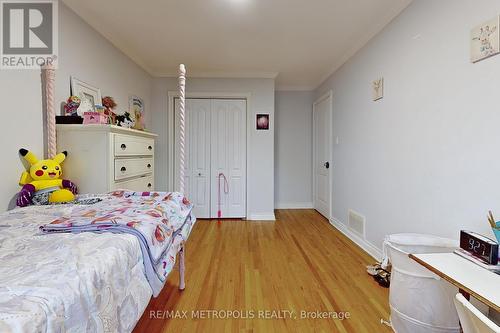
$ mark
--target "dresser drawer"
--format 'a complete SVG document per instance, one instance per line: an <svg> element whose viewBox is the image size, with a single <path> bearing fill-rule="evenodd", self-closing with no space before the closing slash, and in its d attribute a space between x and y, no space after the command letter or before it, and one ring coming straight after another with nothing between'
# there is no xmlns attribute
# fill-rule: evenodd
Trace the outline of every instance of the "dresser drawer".
<svg viewBox="0 0 500 333"><path fill-rule="evenodd" d="M124 189L132 191L143 192L148 192L154 190L154 181L153 176L144 176L146 177L141 177L128 180L119 182L114 182L112 190Z"/></svg>
<svg viewBox="0 0 500 333"><path fill-rule="evenodd" d="M115 159L114 166L114 180L122 180L128 178L140 176L153 172L153 158L130 158L128 159Z"/></svg>
<svg viewBox="0 0 500 333"><path fill-rule="evenodd" d="M135 136L128 135L114 134L114 156L152 156L154 153L154 140Z"/></svg>

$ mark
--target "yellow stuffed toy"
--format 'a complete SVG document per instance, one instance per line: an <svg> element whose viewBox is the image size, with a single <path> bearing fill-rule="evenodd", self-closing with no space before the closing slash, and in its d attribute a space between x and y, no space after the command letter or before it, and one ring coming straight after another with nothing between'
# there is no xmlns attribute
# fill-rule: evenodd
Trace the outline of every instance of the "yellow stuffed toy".
<svg viewBox="0 0 500 333"><path fill-rule="evenodd" d="M40 205L54 203L64 203L74 201L77 193L77 188L75 184L68 180L61 179L62 173L62 169L60 164L64 161L67 155L65 151L56 155L53 159L40 160L31 152L25 149L20 149L19 152L30 165L29 171L24 171L19 182L23 189L18 193L17 206L23 207L32 204L36 204Z"/></svg>

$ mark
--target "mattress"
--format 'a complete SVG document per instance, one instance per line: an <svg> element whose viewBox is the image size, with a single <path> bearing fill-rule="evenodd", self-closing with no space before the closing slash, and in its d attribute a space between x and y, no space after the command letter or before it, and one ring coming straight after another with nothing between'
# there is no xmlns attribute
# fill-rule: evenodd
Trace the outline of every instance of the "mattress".
<svg viewBox="0 0 500 333"><path fill-rule="evenodd" d="M39 227L71 211L72 205L59 206L33 206L14 210L0 215L0 332L130 332L144 311L152 295L152 290L145 276L140 245L136 237L129 234L93 233L68 234L64 233L46 235L40 234ZM174 240L169 251L169 266L174 267L176 254L191 231L191 224L186 224Z"/></svg>

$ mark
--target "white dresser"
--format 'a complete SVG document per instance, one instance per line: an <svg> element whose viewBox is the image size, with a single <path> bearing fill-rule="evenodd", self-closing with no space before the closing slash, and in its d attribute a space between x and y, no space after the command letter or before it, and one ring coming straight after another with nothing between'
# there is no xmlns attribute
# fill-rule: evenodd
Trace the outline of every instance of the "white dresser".
<svg viewBox="0 0 500 333"><path fill-rule="evenodd" d="M63 179L69 179L79 187L79 193L103 193L119 189L126 189L136 191L154 191L154 156L155 146L154 141L157 135L151 133L109 125L57 125L57 152L68 150L68 157L63 163Z"/></svg>

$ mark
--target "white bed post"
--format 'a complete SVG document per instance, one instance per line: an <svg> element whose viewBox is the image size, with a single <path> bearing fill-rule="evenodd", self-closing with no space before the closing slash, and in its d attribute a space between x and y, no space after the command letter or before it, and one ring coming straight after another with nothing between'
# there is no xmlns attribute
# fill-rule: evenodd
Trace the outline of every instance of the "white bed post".
<svg viewBox="0 0 500 333"><path fill-rule="evenodd" d="M179 290L181 290L181 291L185 289L185 254L184 245L183 243L179 252Z"/></svg>
<svg viewBox="0 0 500 333"><path fill-rule="evenodd" d="M57 154L56 151L57 147L56 142L56 131L55 108L54 96L55 94L55 70L53 65L50 64L42 67L43 72L44 86L45 90L46 110L47 132L47 150L48 158L53 158Z"/></svg>
<svg viewBox="0 0 500 333"><path fill-rule="evenodd" d="M185 192L185 93L186 71L185 67L182 63L179 67L179 95L180 99L179 103L180 125L180 139L179 141L180 145L179 168L179 190L183 195ZM179 252L179 290L185 290L185 254L184 245L183 243Z"/></svg>
<svg viewBox="0 0 500 333"><path fill-rule="evenodd" d="M179 190L183 195L185 192L185 130L185 93L186 71L185 67L182 63L179 67L179 98L180 96L179 105L180 128L179 132L180 136L179 142L180 144L179 151L180 149L179 164Z"/></svg>

